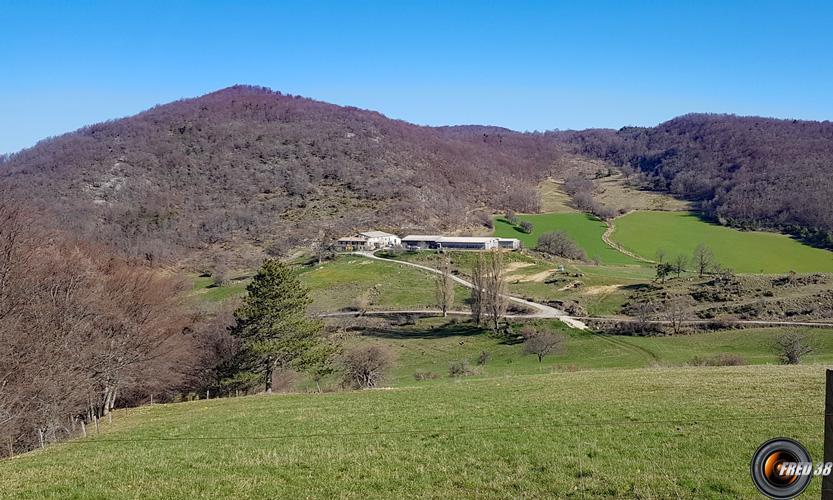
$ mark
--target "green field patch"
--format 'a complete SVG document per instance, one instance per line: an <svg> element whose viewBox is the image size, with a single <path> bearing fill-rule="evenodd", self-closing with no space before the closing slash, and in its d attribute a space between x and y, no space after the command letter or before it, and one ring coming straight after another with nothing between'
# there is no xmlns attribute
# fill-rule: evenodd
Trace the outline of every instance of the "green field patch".
<svg viewBox="0 0 833 500"><path fill-rule="evenodd" d="M482 498L758 498L748 472L750 457L760 443L777 435L800 440L815 458L823 454L824 367L818 365L713 368L700 367L586 371L428 383L401 389L314 394L257 396L152 406L116 412L112 425L103 424L103 433L0 462L0 492L11 498L302 498L378 498L383 497ZM820 481L814 480L806 493L808 498L820 495Z"/></svg>
<svg viewBox="0 0 833 500"><path fill-rule="evenodd" d="M557 231L564 231L583 249L590 260L595 259L604 264L639 264L639 262L606 245L601 238L607 227L603 222L589 215L582 213L547 213L549 214L518 215L519 220L533 223L533 231L529 234L523 232L518 228L509 223L501 216L494 219L495 236L520 239L526 248L534 248L539 237L545 233Z"/></svg>
<svg viewBox="0 0 833 500"><path fill-rule="evenodd" d="M743 273L782 273L790 271L803 272L833 272L833 253L805 245L785 235L775 233L752 231L744 231L705 222L693 213L638 211L616 219L613 239L627 249L646 258L653 259L659 249L663 250L671 257L682 254L690 257L698 244L704 243L712 249L719 264Z"/></svg>
<svg viewBox="0 0 833 500"><path fill-rule="evenodd" d="M421 270L393 262L383 262L346 254L320 266L316 265L302 268L300 276L302 283L309 287L313 300L310 310L314 312L331 312L351 307L357 297L364 295L370 299L370 309L437 309L435 276ZM466 308L465 301L470 295L469 291L460 285L455 285L455 308Z"/></svg>

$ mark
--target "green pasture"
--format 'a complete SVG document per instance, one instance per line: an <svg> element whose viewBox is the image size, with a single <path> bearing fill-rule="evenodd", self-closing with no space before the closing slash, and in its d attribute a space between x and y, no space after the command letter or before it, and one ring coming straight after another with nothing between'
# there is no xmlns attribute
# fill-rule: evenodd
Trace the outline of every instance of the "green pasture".
<svg viewBox="0 0 833 500"><path fill-rule="evenodd" d="M304 267L300 271L300 279L310 290L313 302L310 308L311 312L331 312L351 307L357 297L364 295L370 299L370 309L437 309L435 276L425 271L395 263L382 262L352 255L344 255L324 264ZM470 295L469 291L460 285L455 285L455 308L466 308L465 301Z"/></svg>
<svg viewBox="0 0 833 500"><path fill-rule="evenodd" d="M671 257L682 254L690 257L698 244L705 243L714 253L718 263L743 273L782 273L790 271L803 272L833 272L833 252L807 246L785 235L767 232L743 231L706 222L692 213L677 212L637 211L616 219L613 239L630 251L647 258L653 259L660 248Z"/></svg>
<svg viewBox="0 0 833 500"><path fill-rule="evenodd" d="M56 445L0 463L0 492L7 498L163 498L167 499L206 498L683 498L687 499L760 498L749 479L748 464L757 445L775 436L791 436L806 445L813 457L821 457L823 440L824 370L822 365L658 368L583 371L428 382L403 388L317 394L255 396L142 407L116 413L112 424L104 424L101 434ZM819 497L820 482L814 479L806 498Z"/></svg>
<svg viewBox="0 0 833 500"><path fill-rule="evenodd" d="M535 248L539 236L547 232L564 231L584 250L590 260L596 259L603 264L639 264L639 262L606 245L601 238L606 229L605 224L592 216L582 213L549 213L530 215L524 214L517 217L522 221L528 221L533 224L533 231L529 234L523 232L517 227L510 224L502 217L495 218L494 223L495 229L494 234L499 237L516 238L522 241L523 245L528 248Z"/></svg>

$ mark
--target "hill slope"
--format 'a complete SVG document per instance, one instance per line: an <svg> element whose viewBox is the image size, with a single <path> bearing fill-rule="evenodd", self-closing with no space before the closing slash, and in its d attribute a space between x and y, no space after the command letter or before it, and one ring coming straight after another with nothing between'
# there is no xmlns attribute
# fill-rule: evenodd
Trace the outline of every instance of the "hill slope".
<svg viewBox="0 0 833 500"><path fill-rule="evenodd" d="M255 87L235 86L197 98L159 106L135 116L94 125L41 143L0 161L0 186L23 198L33 199L64 226L133 254L165 258L214 247L251 244L263 249L278 243L276 252L317 236L318 230L326 227L336 233L354 227L461 227L478 219L468 212L509 208L527 212L535 209L534 185L551 167L560 146L537 135L518 133L503 129L434 129L389 119L378 113L323 103ZM490 138L483 130L500 132Z"/></svg>
<svg viewBox="0 0 833 500"><path fill-rule="evenodd" d="M69 497L88 498L194 498L332 497L351 498L385 497L582 498L758 498L748 473L750 457L760 443L775 436L789 436L804 442L814 458L822 455L824 370L822 365L790 367L766 366L749 367L607 370L447 382L437 381L409 388L315 395L260 396L147 407L117 413L111 426L104 425L104 434L59 445L0 463L0 489L15 498ZM806 495L818 495L820 483L815 479Z"/></svg>
<svg viewBox="0 0 833 500"><path fill-rule="evenodd" d="M762 228L786 230L818 245L833 248L833 204L828 202L833 194L833 123L703 114L693 114L679 117L651 128L624 128L615 133L611 131L592 131L564 134L564 138L574 144L580 152L607 159L632 168L647 175L649 187L669 191L680 196L700 201L706 213L722 223L748 228Z"/></svg>

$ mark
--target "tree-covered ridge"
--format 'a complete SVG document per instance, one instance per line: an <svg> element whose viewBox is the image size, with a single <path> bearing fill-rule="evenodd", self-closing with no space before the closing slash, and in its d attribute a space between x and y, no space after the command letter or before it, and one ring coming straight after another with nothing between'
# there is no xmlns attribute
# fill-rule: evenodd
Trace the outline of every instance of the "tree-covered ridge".
<svg viewBox="0 0 833 500"><path fill-rule="evenodd" d="M786 230L820 246L833 247L833 205L829 202L833 193L833 123L721 115L693 114L679 117L652 128L627 127L617 131L588 131L562 135L583 153L606 159L644 174L650 188L669 191L682 197L698 200L706 213L722 223L747 228L766 228Z"/></svg>
<svg viewBox="0 0 833 500"><path fill-rule="evenodd" d="M379 113L324 103L256 87L236 86L196 98L159 106L131 117L90 126L47 141L0 160L0 188L7 187L23 198L34 198L65 226L134 254L164 259L215 246L246 242L263 249L275 246L277 251L303 242L330 225L337 232L374 225L394 229L405 226L460 227L478 220L475 211L510 207L522 211L536 210L535 184L552 163L560 146L539 136L496 129L494 134L478 131L423 127L386 118Z"/></svg>

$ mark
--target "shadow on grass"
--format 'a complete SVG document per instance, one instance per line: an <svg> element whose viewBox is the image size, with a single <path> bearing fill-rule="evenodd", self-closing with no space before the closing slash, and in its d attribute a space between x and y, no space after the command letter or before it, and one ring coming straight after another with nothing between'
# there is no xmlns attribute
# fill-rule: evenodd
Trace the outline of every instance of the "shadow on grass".
<svg viewBox="0 0 833 500"><path fill-rule="evenodd" d="M641 283L637 283L635 284L630 284L621 286L620 289L622 290L634 292L652 290L658 288L651 284Z"/></svg>
<svg viewBox="0 0 833 500"><path fill-rule="evenodd" d="M439 339L453 337L463 337L480 335L488 333L487 331L477 326L470 323L460 323L458 324L448 324L433 328L415 328L411 327L393 328L368 328L362 332L362 336L397 340L412 339Z"/></svg>

